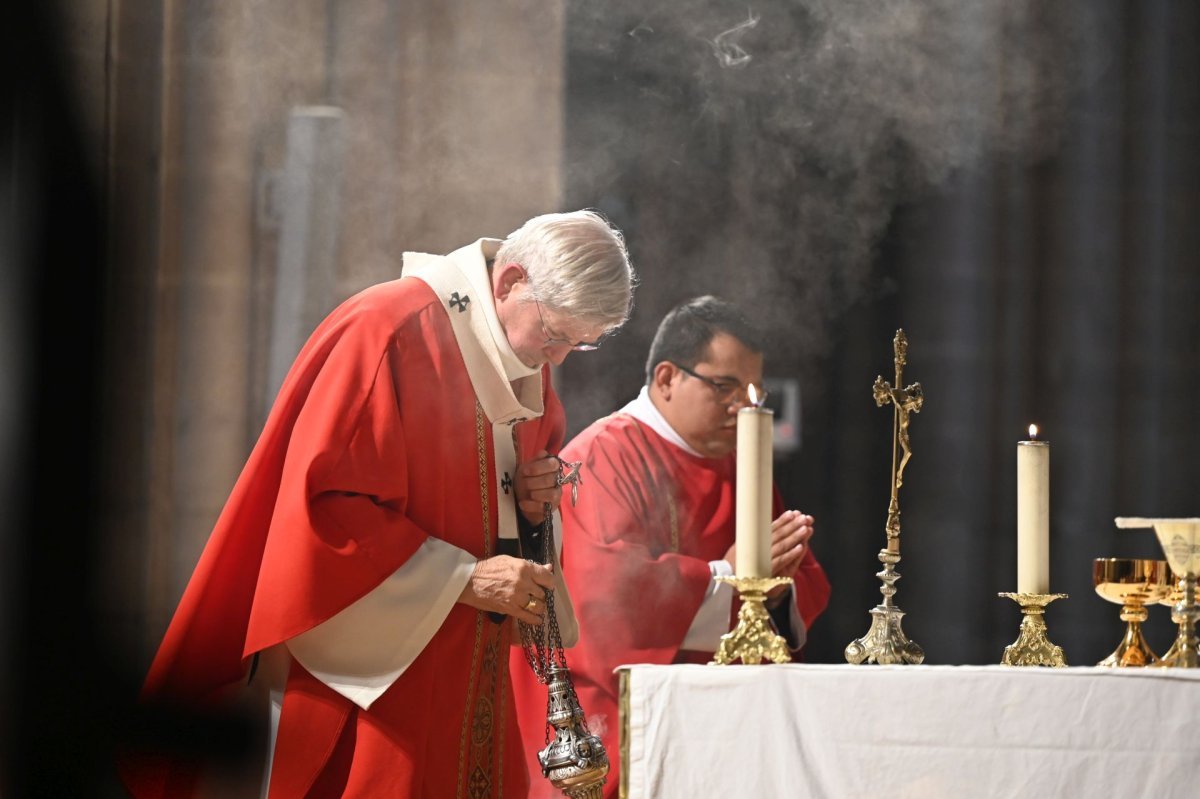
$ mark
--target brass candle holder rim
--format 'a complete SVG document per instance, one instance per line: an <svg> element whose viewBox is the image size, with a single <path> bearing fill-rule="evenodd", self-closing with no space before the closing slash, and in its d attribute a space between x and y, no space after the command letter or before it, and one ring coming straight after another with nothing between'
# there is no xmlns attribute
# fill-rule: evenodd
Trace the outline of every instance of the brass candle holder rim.
<svg viewBox="0 0 1200 799"><path fill-rule="evenodd" d="M1067 593L1049 593L1045 594L1039 593L1017 592L999 592L998 596L1012 599L1023 607L1028 606L1044 607L1055 600L1068 597Z"/></svg>
<svg viewBox="0 0 1200 799"><path fill-rule="evenodd" d="M765 592L777 586L794 582L792 577L770 577L727 575L719 575L712 578L717 581L729 584L744 592L754 591L759 592Z"/></svg>

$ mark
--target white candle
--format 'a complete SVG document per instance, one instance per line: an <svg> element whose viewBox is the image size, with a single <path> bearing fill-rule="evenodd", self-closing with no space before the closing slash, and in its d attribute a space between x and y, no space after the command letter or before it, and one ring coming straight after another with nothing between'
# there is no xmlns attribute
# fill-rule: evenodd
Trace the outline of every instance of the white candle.
<svg viewBox="0 0 1200 799"><path fill-rule="evenodd" d="M740 409L737 416L736 565L735 570L738 577L771 577L771 503L773 479L772 466L773 410L753 406Z"/></svg>
<svg viewBox="0 0 1200 799"><path fill-rule="evenodd" d="M1036 440L1037 425L1031 425L1029 431L1031 440L1017 442L1017 558L1018 562L1017 591L1021 593L1049 594L1049 442Z"/></svg>

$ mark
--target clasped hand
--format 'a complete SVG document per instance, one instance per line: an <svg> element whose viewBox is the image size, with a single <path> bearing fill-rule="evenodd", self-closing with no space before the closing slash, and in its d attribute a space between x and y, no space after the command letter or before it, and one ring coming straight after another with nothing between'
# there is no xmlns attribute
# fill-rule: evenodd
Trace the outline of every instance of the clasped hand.
<svg viewBox="0 0 1200 799"><path fill-rule="evenodd" d="M771 533L771 577L793 577L809 551L809 542L814 532L814 518L794 510L784 511L772 524ZM780 585L768 591L768 600L778 600L788 591L789 585ZM728 549L725 559L732 567L736 569L736 544Z"/></svg>
<svg viewBox="0 0 1200 799"><path fill-rule="evenodd" d="M459 601L477 609L506 614L529 624L541 625L546 608L545 590L554 588L553 568L518 558L501 555L478 561L466 586L460 595ZM531 524L540 525L544 520L546 503L553 509L558 509L562 494L558 481L560 461L541 449L533 458L517 467L514 490L518 509Z"/></svg>
<svg viewBox="0 0 1200 799"><path fill-rule="evenodd" d="M562 488L558 483L560 462L557 458L550 456L546 450L540 450L533 459L518 466L515 482L516 499L519 510L532 525L539 525L543 522L545 512L544 505L548 503L552 510L556 510L561 502Z"/></svg>

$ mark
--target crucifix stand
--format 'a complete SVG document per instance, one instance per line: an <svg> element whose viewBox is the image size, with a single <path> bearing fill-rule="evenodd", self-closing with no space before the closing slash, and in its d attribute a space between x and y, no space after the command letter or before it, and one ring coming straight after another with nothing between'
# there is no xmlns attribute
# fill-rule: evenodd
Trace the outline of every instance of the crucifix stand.
<svg viewBox="0 0 1200 799"><path fill-rule="evenodd" d="M884 568L876 575L882 582L883 602L870 611L872 622L867 634L851 642L844 651L848 663L918 664L924 661L924 653L921 647L906 637L901 627L903 612L891 602L896 592L895 582L901 577L894 567L900 560L900 513L898 495L904 470L911 456L909 433L910 414L920 412L924 399L923 389L918 382L903 388L903 370L907 355L907 341L903 330L897 330L894 340L895 364L895 381L892 385L878 376L873 386L873 394L878 407L890 404L894 407L891 494L885 530L888 544L877 555Z"/></svg>

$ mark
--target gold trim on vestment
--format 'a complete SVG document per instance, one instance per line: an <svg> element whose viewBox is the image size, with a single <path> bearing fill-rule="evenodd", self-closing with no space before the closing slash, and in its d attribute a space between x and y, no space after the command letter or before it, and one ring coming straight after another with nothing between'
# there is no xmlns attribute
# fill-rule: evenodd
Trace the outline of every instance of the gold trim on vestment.
<svg viewBox="0 0 1200 799"><path fill-rule="evenodd" d="M619 747L619 778L618 795L619 799L627 799L628 791L630 752L630 669L621 667L618 671L618 721Z"/></svg>
<svg viewBox="0 0 1200 799"><path fill-rule="evenodd" d="M468 785L468 796L472 799L485 799L492 795L496 787L494 781L495 759L496 687L500 660L507 658L507 651L501 651L500 643L505 623L488 625L488 630L495 629L495 635L485 645L481 671L478 676L480 687L475 704L475 713L472 723L472 735ZM484 686L485 678L489 684Z"/></svg>
<svg viewBox="0 0 1200 799"><path fill-rule="evenodd" d="M504 790L505 738L507 704L506 700L510 693L509 688L509 659L507 655L511 649L511 632L513 625L511 619L506 619L505 623L501 625L498 636L500 655L500 678L499 682L501 695L499 705L500 710L497 729L498 733L498 742L497 751L499 758L497 778L497 799L503 799Z"/></svg>
<svg viewBox="0 0 1200 799"><path fill-rule="evenodd" d="M486 421L481 404L476 400L476 438L478 458L479 480L482 514L483 545L484 557L490 557L492 553L492 538L490 526L490 494L489 489L487 447L485 432Z"/></svg>
<svg viewBox="0 0 1200 799"><path fill-rule="evenodd" d="M463 723L460 738L458 773L456 784L456 799L462 799L466 776L465 772L468 732L472 726L472 709L474 705L474 691L481 647L484 618L484 611L476 610L475 637L468 680L467 695L463 715ZM484 417L481 405L476 401L476 438L479 469L479 484L482 512L482 524L485 557L490 555L491 547L490 513L488 483L488 469L486 443L484 435Z"/></svg>

